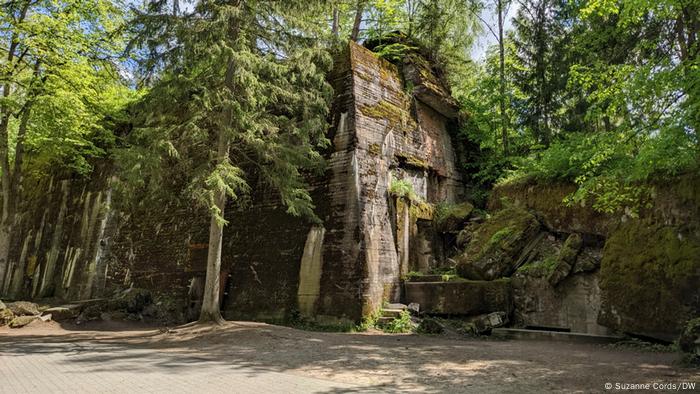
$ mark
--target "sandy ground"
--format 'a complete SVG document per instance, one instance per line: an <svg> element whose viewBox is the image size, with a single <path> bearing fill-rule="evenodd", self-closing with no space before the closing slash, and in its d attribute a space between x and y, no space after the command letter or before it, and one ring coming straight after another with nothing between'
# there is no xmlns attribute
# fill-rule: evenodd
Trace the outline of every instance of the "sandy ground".
<svg viewBox="0 0 700 394"><path fill-rule="evenodd" d="M84 347L109 345L111 349L133 349L154 351L159 364L193 362L193 366L202 363L240 367L256 371L281 373L352 384L352 389L334 390L338 392L514 392L604 392L606 383L669 383L696 382L696 392L700 392L700 370L680 366L677 354L612 348L604 345L526 340L508 341L432 336L371 333L321 333L251 322L228 322L222 326L191 326L165 330L129 323L94 323L84 326L36 322L22 329L0 328L0 354L13 351L20 353L52 344L74 342ZM128 351L117 362L129 362Z"/></svg>

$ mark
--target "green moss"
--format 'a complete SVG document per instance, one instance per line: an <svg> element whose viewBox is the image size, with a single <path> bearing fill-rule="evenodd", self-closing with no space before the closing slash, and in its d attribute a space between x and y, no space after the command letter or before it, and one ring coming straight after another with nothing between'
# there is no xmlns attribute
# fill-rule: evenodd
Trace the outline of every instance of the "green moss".
<svg viewBox="0 0 700 394"><path fill-rule="evenodd" d="M417 201L413 201L409 209L410 214L412 218L416 219L415 218L427 220L432 220L434 216L434 206L419 199Z"/></svg>
<svg viewBox="0 0 700 394"><path fill-rule="evenodd" d="M436 225L443 231L450 231L459 230L459 226L469 217L474 210L473 204L466 202L457 204L448 204L442 203L435 206L434 220Z"/></svg>
<svg viewBox="0 0 700 394"><path fill-rule="evenodd" d="M493 234L489 241L490 244L497 244L504 241L505 240L509 237L513 235L517 230L514 226L509 226L507 227L502 229Z"/></svg>
<svg viewBox="0 0 700 394"><path fill-rule="evenodd" d="M363 115L377 119L386 119L390 125L405 128L413 127L415 123L407 109L400 107L388 101L384 100L374 105L370 105L360 106L359 108Z"/></svg>
<svg viewBox="0 0 700 394"><path fill-rule="evenodd" d="M681 331L686 321L695 317L700 306L700 241L695 235L685 233L678 228L652 224L638 220L626 223L612 233L606 242L601 267L601 280L600 285L603 297L603 306L600 319L605 325L625 331L658 336L668 336L670 340Z"/></svg>
<svg viewBox="0 0 700 394"><path fill-rule="evenodd" d="M396 157L403 166L417 169L422 170L426 170L430 168L430 165L426 161L421 159L416 156L406 153L400 152L396 153Z"/></svg>
<svg viewBox="0 0 700 394"><path fill-rule="evenodd" d="M375 143L369 145L368 150L369 153L374 156L377 156L381 154L381 147L379 144Z"/></svg>
<svg viewBox="0 0 700 394"><path fill-rule="evenodd" d="M553 273L558 264L558 260L553 256L549 256L543 260L531 262L520 267L517 271L519 273L537 277L547 277Z"/></svg>
<svg viewBox="0 0 700 394"><path fill-rule="evenodd" d="M495 249L500 249L509 254L513 254L518 246L523 246L517 241L522 238L525 233L530 231L533 226L539 227L535 218L529 213L522 209L514 207L509 207L500 211L483 223L472 235L472 239L467 247L466 254L473 257L475 259L479 259L490 253Z"/></svg>
<svg viewBox="0 0 700 394"><path fill-rule="evenodd" d="M420 277L424 275L423 274L419 272L415 271L410 271L401 278L401 279L405 281L409 281Z"/></svg>

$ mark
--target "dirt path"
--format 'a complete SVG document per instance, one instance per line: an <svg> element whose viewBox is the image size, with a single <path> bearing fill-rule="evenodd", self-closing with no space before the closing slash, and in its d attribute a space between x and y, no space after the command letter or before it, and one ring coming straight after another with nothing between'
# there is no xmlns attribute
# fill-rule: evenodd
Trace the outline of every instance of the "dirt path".
<svg viewBox="0 0 700 394"><path fill-rule="evenodd" d="M224 371L243 370L269 378L270 374L314 379L348 385L322 388L319 392L389 392L410 391L433 392L603 392L605 383L671 383L694 382L700 386L700 370L678 367L676 354L614 349L600 345L554 342L477 340L409 335L353 334L309 332L258 323L230 322L221 327L190 327L164 332L131 325L116 327L108 324L88 327L59 326L55 323L35 325L19 330L0 329L0 356L33 353L57 344L76 343L86 349L108 347L109 352L99 359L102 364L123 368L139 365L143 368L173 365L184 366L183 371L194 370L205 364L208 368L223 367ZM108 354L120 354L112 359ZM150 355L144 358L144 350ZM123 331L108 331L117 328Z"/></svg>

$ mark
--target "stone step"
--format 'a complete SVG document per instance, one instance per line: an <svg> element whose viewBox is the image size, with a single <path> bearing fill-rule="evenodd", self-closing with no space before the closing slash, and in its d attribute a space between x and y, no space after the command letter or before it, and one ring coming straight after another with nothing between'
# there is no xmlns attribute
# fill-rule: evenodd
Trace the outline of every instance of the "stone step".
<svg viewBox="0 0 700 394"><path fill-rule="evenodd" d="M382 312L383 317L398 318L404 309L383 309Z"/></svg>
<svg viewBox="0 0 700 394"><path fill-rule="evenodd" d="M389 303L384 306L385 309L397 309L402 310L407 309L407 305L400 303Z"/></svg>
<svg viewBox="0 0 700 394"><path fill-rule="evenodd" d="M604 344L615 343L625 338L618 336L597 335L582 333L563 332L525 329L505 328L496 328L492 330L492 337L504 339L525 339L534 340L553 341L576 342L581 343Z"/></svg>

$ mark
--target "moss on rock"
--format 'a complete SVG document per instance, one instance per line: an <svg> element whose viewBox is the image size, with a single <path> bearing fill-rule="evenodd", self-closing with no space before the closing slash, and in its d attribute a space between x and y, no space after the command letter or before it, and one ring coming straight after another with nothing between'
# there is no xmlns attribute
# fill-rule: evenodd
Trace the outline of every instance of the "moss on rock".
<svg viewBox="0 0 700 394"><path fill-rule="evenodd" d="M576 261L577 255L579 254L582 244L582 237L578 234L571 234L564 243L558 254L556 265L549 275L548 280L551 285L555 286L568 276L571 271Z"/></svg>
<svg viewBox="0 0 700 394"><path fill-rule="evenodd" d="M468 202L464 202L457 204L441 204L435 207L435 223L439 231L445 232L454 231L458 231L465 226L467 220L470 216L474 209L474 206Z"/></svg>
<svg viewBox="0 0 700 394"><path fill-rule="evenodd" d="M515 265L522 250L539 234L540 224L534 216L523 209L515 207L509 207L500 211L476 228L465 251L458 259L457 272L465 278L477 280L490 280L510 276L516 269Z"/></svg>
<svg viewBox="0 0 700 394"><path fill-rule="evenodd" d="M0 326L6 325L10 323L15 317L15 316L11 310L7 309L0 309Z"/></svg>
<svg viewBox="0 0 700 394"><path fill-rule="evenodd" d="M605 245L601 267L601 279L602 305L599 320L600 324L622 331L673 341L681 332L686 321L697 316L700 306L700 242L696 235L683 232L680 228L647 223L643 221L632 221L621 226L611 234Z"/></svg>

